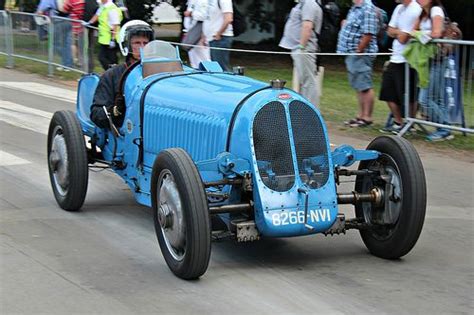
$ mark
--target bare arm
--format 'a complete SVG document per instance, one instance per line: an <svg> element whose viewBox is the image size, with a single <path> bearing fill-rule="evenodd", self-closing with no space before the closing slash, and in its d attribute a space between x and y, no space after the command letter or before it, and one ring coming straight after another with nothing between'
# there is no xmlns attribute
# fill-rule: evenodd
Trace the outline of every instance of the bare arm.
<svg viewBox="0 0 474 315"><path fill-rule="evenodd" d="M112 34L112 39L114 39L115 41L117 34L118 34L120 25L118 23L117 25L113 25L111 32Z"/></svg>
<svg viewBox="0 0 474 315"><path fill-rule="evenodd" d="M390 37L395 38L396 38L399 33L400 32L398 28L391 27L389 26L387 30L387 33Z"/></svg>
<svg viewBox="0 0 474 315"><path fill-rule="evenodd" d="M232 23L233 19L233 13L227 12L225 13L224 14L224 21L221 27L214 37L215 40L220 40L222 37L222 35L225 31L227 29L228 25Z"/></svg>
<svg viewBox="0 0 474 315"><path fill-rule="evenodd" d="M436 16L432 19L432 26L431 37L434 38L438 38L442 37L443 27L443 20L442 16L438 16L440 15Z"/></svg>
<svg viewBox="0 0 474 315"><path fill-rule="evenodd" d="M357 51L357 53L361 53L364 52L369 45L373 35L371 34L364 34L361 39L358 46Z"/></svg>
<svg viewBox="0 0 474 315"><path fill-rule="evenodd" d="M98 15L94 15L88 22L91 24L92 24L96 23L98 19Z"/></svg>
<svg viewBox="0 0 474 315"><path fill-rule="evenodd" d="M313 30L313 26L314 26L313 22L309 21L303 21L302 25L300 43L303 47L306 46L312 34Z"/></svg>
<svg viewBox="0 0 474 315"><path fill-rule="evenodd" d="M414 30L416 31L420 29L420 26L421 20L422 19L418 18L414 26Z"/></svg>
<svg viewBox="0 0 474 315"><path fill-rule="evenodd" d="M404 32L397 28L389 27L387 31L388 35L393 38L398 40L401 44L405 44L410 38L410 37L409 33Z"/></svg>

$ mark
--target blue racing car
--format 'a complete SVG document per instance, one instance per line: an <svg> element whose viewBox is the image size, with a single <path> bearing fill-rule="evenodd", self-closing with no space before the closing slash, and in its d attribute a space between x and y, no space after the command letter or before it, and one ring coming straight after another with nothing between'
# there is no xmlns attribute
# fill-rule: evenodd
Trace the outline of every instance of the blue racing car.
<svg viewBox="0 0 474 315"><path fill-rule="evenodd" d="M266 83L235 73L224 72L216 62L203 62L198 70L184 66L175 47L163 41L152 41L143 49L141 61L128 69L121 90L126 103L126 111L122 125L115 125L110 119L110 129L99 129L89 118L93 95L100 78L96 74L85 75L80 81L77 100L77 112L57 111L52 118L48 138L48 167L54 195L60 207L69 211L79 210L84 202L88 183L88 167L109 167L127 183L138 202L153 209L155 229L160 247L167 264L175 275L184 279L195 279L204 274L209 264L212 238L224 235L235 238L239 242L257 241L261 238L301 236L311 234L338 234L350 229L358 229L369 251L378 257L393 259L406 255L414 246L422 230L426 206L426 187L423 167L415 148L401 137L381 136L372 141L365 150L357 150L345 144L331 151L326 127L318 110L301 95L284 87L284 82L277 80ZM355 176L354 191L338 192L340 178ZM355 218L346 218L339 210L341 204L354 204ZM347 168L358 162L358 168Z"/></svg>

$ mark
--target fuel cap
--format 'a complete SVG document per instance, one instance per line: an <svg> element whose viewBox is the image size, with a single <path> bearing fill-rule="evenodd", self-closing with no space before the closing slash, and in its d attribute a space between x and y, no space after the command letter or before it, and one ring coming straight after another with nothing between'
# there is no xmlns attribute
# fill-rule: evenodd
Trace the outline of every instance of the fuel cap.
<svg viewBox="0 0 474 315"><path fill-rule="evenodd" d="M279 89L283 89L286 83L286 80L274 79L270 81L271 85L272 88Z"/></svg>

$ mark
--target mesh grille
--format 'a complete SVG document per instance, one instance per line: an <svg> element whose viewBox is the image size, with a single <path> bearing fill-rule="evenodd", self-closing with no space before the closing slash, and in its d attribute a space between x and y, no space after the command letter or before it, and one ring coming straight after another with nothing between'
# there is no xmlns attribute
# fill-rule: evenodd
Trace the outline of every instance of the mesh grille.
<svg viewBox="0 0 474 315"><path fill-rule="evenodd" d="M326 139L321 120L319 118L316 113L311 107L304 103L299 101L294 101L290 103L290 114L296 153L301 180L307 184L312 188L318 188L322 186L327 182L329 174L328 156L327 154Z"/></svg>
<svg viewBox="0 0 474 315"><path fill-rule="evenodd" d="M278 102L271 102L264 106L256 115L253 125L253 137L256 157L261 178L265 185L273 190L281 192L289 190L294 184L295 178L290 144L288 130L288 126L284 106Z"/></svg>

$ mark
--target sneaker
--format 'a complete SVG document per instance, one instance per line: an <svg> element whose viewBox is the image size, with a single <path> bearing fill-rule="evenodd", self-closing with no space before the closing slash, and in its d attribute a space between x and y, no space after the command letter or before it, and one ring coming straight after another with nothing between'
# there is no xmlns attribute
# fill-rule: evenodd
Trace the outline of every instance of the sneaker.
<svg viewBox="0 0 474 315"><path fill-rule="evenodd" d="M427 141L436 142L441 141L450 140L454 139L454 137L449 130L443 129L439 129L426 137Z"/></svg>
<svg viewBox="0 0 474 315"><path fill-rule="evenodd" d="M57 69L56 70L60 72L64 71L65 72L70 72L70 69L60 66L59 66L55 68Z"/></svg>
<svg viewBox="0 0 474 315"><path fill-rule="evenodd" d="M391 126L386 126L383 128L379 130L379 131L383 133L394 134L398 134L402 129L403 127L404 126L393 123L395 124L389 125Z"/></svg>

